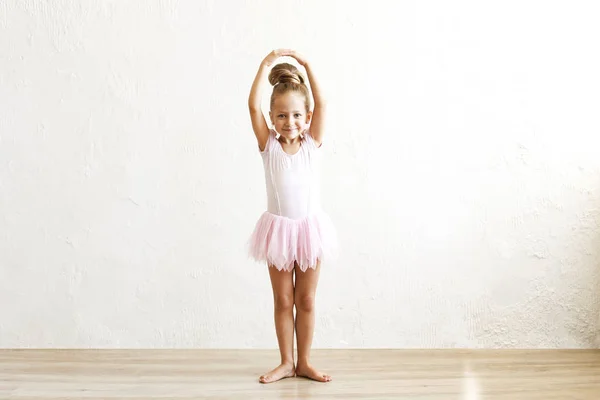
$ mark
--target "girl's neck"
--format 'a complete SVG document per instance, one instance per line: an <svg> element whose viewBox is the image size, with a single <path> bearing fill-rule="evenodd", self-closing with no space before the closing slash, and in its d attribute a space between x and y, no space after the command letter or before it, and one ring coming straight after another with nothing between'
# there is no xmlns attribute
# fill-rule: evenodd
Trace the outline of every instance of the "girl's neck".
<svg viewBox="0 0 600 400"><path fill-rule="evenodd" d="M299 135L292 139L285 138L283 135L280 135L278 140L283 143L286 144L290 145L298 143L301 141L301 136Z"/></svg>

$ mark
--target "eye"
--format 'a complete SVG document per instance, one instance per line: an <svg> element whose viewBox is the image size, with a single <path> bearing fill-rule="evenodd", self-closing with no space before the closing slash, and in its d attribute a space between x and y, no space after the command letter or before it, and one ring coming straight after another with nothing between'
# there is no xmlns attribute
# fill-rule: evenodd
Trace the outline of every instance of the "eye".
<svg viewBox="0 0 600 400"><path fill-rule="evenodd" d="M278 116L279 118L283 118L285 116L283 114L279 114Z"/></svg>
<svg viewBox="0 0 600 400"><path fill-rule="evenodd" d="M294 113L295 118L300 118L301 114L300 113L296 113L295 115Z"/></svg>

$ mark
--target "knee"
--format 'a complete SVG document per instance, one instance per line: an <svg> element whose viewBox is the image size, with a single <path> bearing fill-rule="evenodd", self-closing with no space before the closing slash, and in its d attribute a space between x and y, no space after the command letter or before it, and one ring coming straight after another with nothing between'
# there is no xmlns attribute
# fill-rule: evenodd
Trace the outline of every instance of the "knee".
<svg viewBox="0 0 600 400"><path fill-rule="evenodd" d="M275 310L283 312L284 311L291 311L293 310L294 302L293 295L285 295L281 294L283 295L276 295L274 299Z"/></svg>
<svg viewBox="0 0 600 400"><path fill-rule="evenodd" d="M305 312L312 312L314 309L315 301L315 297L312 295L307 294L309 295L300 295L296 297L295 301L296 309Z"/></svg>

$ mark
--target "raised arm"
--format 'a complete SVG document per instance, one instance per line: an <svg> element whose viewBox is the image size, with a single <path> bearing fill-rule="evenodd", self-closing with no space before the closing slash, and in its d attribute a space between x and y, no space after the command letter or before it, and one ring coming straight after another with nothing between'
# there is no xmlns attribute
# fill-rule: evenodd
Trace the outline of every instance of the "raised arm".
<svg viewBox="0 0 600 400"><path fill-rule="evenodd" d="M310 129L311 135L318 146L322 144L325 129L326 109L326 100L319 82L315 76L314 71L310 64L304 56L294 51L290 51L283 55L288 55L296 59L300 65L301 65L305 68L314 100L314 109L311 121Z"/></svg>
<svg viewBox="0 0 600 400"><path fill-rule="evenodd" d="M248 103L253 130L257 139L260 151L263 151L267 142L269 134L269 129L261 108L263 89L267 81L270 68L277 58L281 57L287 50L278 49L269 53L261 63L251 88Z"/></svg>

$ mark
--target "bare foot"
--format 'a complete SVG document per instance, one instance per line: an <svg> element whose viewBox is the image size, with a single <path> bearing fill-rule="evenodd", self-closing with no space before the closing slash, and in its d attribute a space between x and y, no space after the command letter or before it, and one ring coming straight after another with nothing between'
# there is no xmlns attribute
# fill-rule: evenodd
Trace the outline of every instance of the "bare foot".
<svg viewBox="0 0 600 400"><path fill-rule="evenodd" d="M260 376L259 381L261 383L271 383L285 378L294 377L295 375L295 369L293 364L282 364L277 367L266 374Z"/></svg>
<svg viewBox="0 0 600 400"><path fill-rule="evenodd" d="M296 375L308 378L316 381L323 382L330 382L332 379L330 375L325 374L318 371L313 367L309 364L305 365L301 365L299 364L296 368Z"/></svg>

